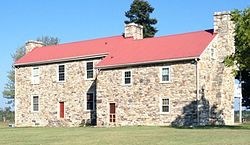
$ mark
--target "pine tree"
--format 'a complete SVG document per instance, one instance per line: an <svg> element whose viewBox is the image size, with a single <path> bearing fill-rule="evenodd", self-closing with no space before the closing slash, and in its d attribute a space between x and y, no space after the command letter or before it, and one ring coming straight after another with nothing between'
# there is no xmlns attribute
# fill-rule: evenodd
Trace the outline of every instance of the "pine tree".
<svg viewBox="0 0 250 145"><path fill-rule="evenodd" d="M125 11L125 16L130 20L123 21L127 24L130 23L134 23L139 24L143 26L143 37L145 38L150 37L154 37L155 33L158 31L155 27L151 26L154 25L157 23L157 19L153 18L150 18L150 14L154 11L154 9L147 1L141 0L134 0L132 4L130 6L130 10L126 12Z"/></svg>

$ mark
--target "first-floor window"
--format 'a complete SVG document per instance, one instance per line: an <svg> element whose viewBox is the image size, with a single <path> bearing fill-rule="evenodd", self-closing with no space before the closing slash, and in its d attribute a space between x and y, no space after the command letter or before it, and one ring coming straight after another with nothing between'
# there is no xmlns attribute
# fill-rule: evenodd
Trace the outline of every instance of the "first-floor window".
<svg viewBox="0 0 250 145"><path fill-rule="evenodd" d="M39 111L39 96L33 96L32 101L32 110L35 111Z"/></svg>
<svg viewBox="0 0 250 145"><path fill-rule="evenodd" d="M170 101L169 103L169 98L161 98L161 111L162 113L166 113L169 112L169 107Z"/></svg>
<svg viewBox="0 0 250 145"><path fill-rule="evenodd" d="M87 93L87 110L94 110L94 93Z"/></svg>

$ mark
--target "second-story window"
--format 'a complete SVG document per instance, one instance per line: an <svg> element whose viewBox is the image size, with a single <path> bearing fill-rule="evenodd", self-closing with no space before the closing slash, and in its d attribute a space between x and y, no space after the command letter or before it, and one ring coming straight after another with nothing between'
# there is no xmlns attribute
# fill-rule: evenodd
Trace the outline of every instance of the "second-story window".
<svg viewBox="0 0 250 145"><path fill-rule="evenodd" d="M165 67L161 67L160 80L160 82L164 83L165 82L169 82L170 80L170 67L168 66L163 66Z"/></svg>
<svg viewBox="0 0 250 145"><path fill-rule="evenodd" d="M33 67L32 70L32 84L39 84L40 80L39 73L39 67Z"/></svg>
<svg viewBox="0 0 250 145"><path fill-rule="evenodd" d="M93 64L93 62L87 62L86 65L86 78L89 79L93 79L94 75Z"/></svg>
<svg viewBox="0 0 250 145"><path fill-rule="evenodd" d="M58 65L58 81L61 82L65 81L65 65Z"/></svg>
<svg viewBox="0 0 250 145"><path fill-rule="evenodd" d="M124 71L123 74L123 84L126 85L131 85L132 83L132 72L130 71Z"/></svg>

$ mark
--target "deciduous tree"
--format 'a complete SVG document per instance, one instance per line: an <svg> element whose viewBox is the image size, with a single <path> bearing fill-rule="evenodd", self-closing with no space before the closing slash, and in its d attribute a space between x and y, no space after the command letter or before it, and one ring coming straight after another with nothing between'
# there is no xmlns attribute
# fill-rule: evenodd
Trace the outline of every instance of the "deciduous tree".
<svg viewBox="0 0 250 145"><path fill-rule="evenodd" d="M8 80L8 81L5 85L4 89L2 93L4 98L8 99L8 104L12 104L14 103L15 91L15 72L14 67L13 65L10 71L9 71L7 76ZM45 46L50 45L55 45L59 43L59 39L57 37L43 36L45 37L41 37L37 38L37 40L43 42ZM19 47L16 51L12 56L13 62L13 64L19 59L23 56L25 55L25 46L21 46L23 47Z"/></svg>
<svg viewBox="0 0 250 145"><path fill-rule="evenodd" d="M235 46L236 50L235 53L229 56L225 59L225 63L229 66L232 66L236 64L238 68L237 74L237 78L241 80L243 84L242 85L243 102L243 106L244 106L250 109L250 58L250 7L247 8L243 10L234 10L232 13L232 20L234 21L235 25Z"/></svg>

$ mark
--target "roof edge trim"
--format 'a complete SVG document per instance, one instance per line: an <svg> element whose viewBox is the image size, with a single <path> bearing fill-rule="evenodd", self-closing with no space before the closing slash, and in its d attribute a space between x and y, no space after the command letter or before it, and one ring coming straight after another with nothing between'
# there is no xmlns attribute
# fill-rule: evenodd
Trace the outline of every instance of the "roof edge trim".
<svg viewBox="0 0 250 145"><path fill-rule="evenodd" d="M139 65L148 64L155 63L168 62L179 61L186 60L190 60L195 59L200 57L198 56L195 56L191 57L181 58L167 59L161 60L149 61L141 62L131 63L123 64L111 65L101 66L97 66L94 68L100 69L104 69L117 68L130 66Z"/></svg>
<svg viewBox="0 0 250 145"><path fill-rule="evenodd" d="M15 67L19 66L34 65L38 65L50 63L56 63L68 61L73 61L83 59L87 59L101 57L106 56L109 54L107 53L99 53L101 54L89 55L79 56L75 57L71 57L59 59L54 59L43 61L30 62L26 63L20 63L14 64Z"/></svg>
<svg viewBox="0 0 250 145"><path fill-rule="evenodd" d="M216 34L214 38L213 38L202 52L199 57L200 59L203 55L207 50L214 42L215 41L217 40L219 36Z"/></svg>

